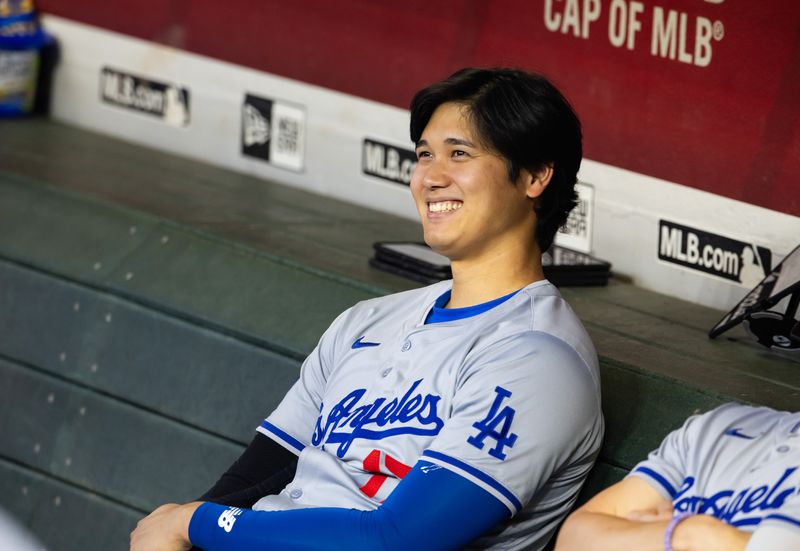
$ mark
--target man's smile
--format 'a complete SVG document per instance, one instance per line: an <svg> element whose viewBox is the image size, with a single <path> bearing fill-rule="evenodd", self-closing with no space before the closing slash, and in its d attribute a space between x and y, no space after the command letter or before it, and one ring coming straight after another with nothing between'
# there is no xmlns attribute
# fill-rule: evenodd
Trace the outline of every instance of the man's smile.
<svg viewBox="0 0 800 551"><path fill-rule="evenodd" d="M428 212L432 213L436 213L449 212L457 210L461 208L463 204L461 201L457 201L447 200L448 201L428 202Z"/></svg>

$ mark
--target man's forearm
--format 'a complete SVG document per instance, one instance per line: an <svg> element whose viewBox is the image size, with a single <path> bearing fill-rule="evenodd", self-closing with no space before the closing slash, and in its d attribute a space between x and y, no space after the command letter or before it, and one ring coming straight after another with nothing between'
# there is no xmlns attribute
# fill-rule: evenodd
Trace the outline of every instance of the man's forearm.
<svg viewBox="0 0 800 551"><path fill-rule="evenodd" d="M642 522L606 514L583 511L578 511L568 518L561 530L557 542L556 551L608 551L624 550L647 551L664 551L664 540L669 521ZM751 534L739 530L713 517L706 515L696 515L685 520L678 525L671 537L672 549L676 551L744 551Z"/></svg>
<svg viewBox="0 0 800 551"><path fill-rule="evenodd" d="M617 551L621 550L640 551L664 551L664 535L668 525L669 521L647 522L638 522L607 514L578 511L569 517L562 527L557 540L556 551Z"/></svg>

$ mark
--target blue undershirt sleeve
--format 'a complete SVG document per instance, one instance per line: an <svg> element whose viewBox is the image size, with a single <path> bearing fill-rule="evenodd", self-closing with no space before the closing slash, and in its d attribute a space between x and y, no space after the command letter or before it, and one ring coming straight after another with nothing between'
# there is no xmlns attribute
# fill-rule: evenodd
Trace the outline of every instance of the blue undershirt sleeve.
<svg viewBox="0 0 800 551"><path fill-rule="evenodd" d="M335 549L359 551L424 549L434 551L459 549L488 531L510 515L509 509L487 491L456 473L424 461L419 461L378 509L371 511L337 508L316 508L269 512L228 507L206 502L196 510L190 522L189 535L192 544L207 551L280 550L316 551Z"/></svg>

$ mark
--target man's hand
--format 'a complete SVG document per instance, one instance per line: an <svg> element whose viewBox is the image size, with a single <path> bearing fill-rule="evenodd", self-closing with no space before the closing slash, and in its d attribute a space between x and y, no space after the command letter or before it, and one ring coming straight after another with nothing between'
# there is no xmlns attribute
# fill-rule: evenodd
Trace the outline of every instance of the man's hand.
<svg viewBox="0 0 800 551"><path fill-rule="evenodd" d="M675 551L743 551L753 534L742 531L720 520L708 515L695 515L683 521L677 526L672 539L672 546Z"/></svg>
<svg viewBox="0 0 800 551"><path fill-rule="evenodd" d="M664 498L646 482L636 477L629 477L600 493L568 517L557 538L556 551L617 551L621 549L640 550L663 550L664 535L673 514L671 501ZM752 536L708 515L696 515L679 523L672 536L672 546L675 551L743 551Z"/></svg>
<svg viewBox="0 0 800 551"><path fill-rule="evenodd" d="M707 515L696 515L681 522L673 535L672 542L672 548L676 551L742 551L746 546L752 535L735 528L722 521ZM632 511L625 516L626 520L641 522L659 522L668 521L674 516L671 502L664 502L652 508Z"/></svg>
<svg viewBox="0 0 800 551"><path fill-rule="evenodd" d="M184 505L172 504L166 504L159 507L138 523L136 529L130 534L130 551L188 551L192 546L188 536L189 523L195 510L200 506L202 502L195 502Z"/></svg>

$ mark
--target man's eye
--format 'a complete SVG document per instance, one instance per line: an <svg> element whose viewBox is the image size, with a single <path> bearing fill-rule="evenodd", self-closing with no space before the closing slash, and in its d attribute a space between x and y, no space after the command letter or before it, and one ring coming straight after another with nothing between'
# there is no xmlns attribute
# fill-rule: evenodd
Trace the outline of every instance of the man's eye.
<svg viewBox="0 0 800 551"><path fill-rule="evenodd" d="M462 150L455 150L452 152L452 156L455 157L464 157L468 156L467 152L466 152Z"/></svg>
<svg viewBox="0 0 800 551"><path fill-rule="evenodd" d="M420 159L430 157L430 152L426 151L418 151L417 154L417 159L420 160Z"/></svg>

